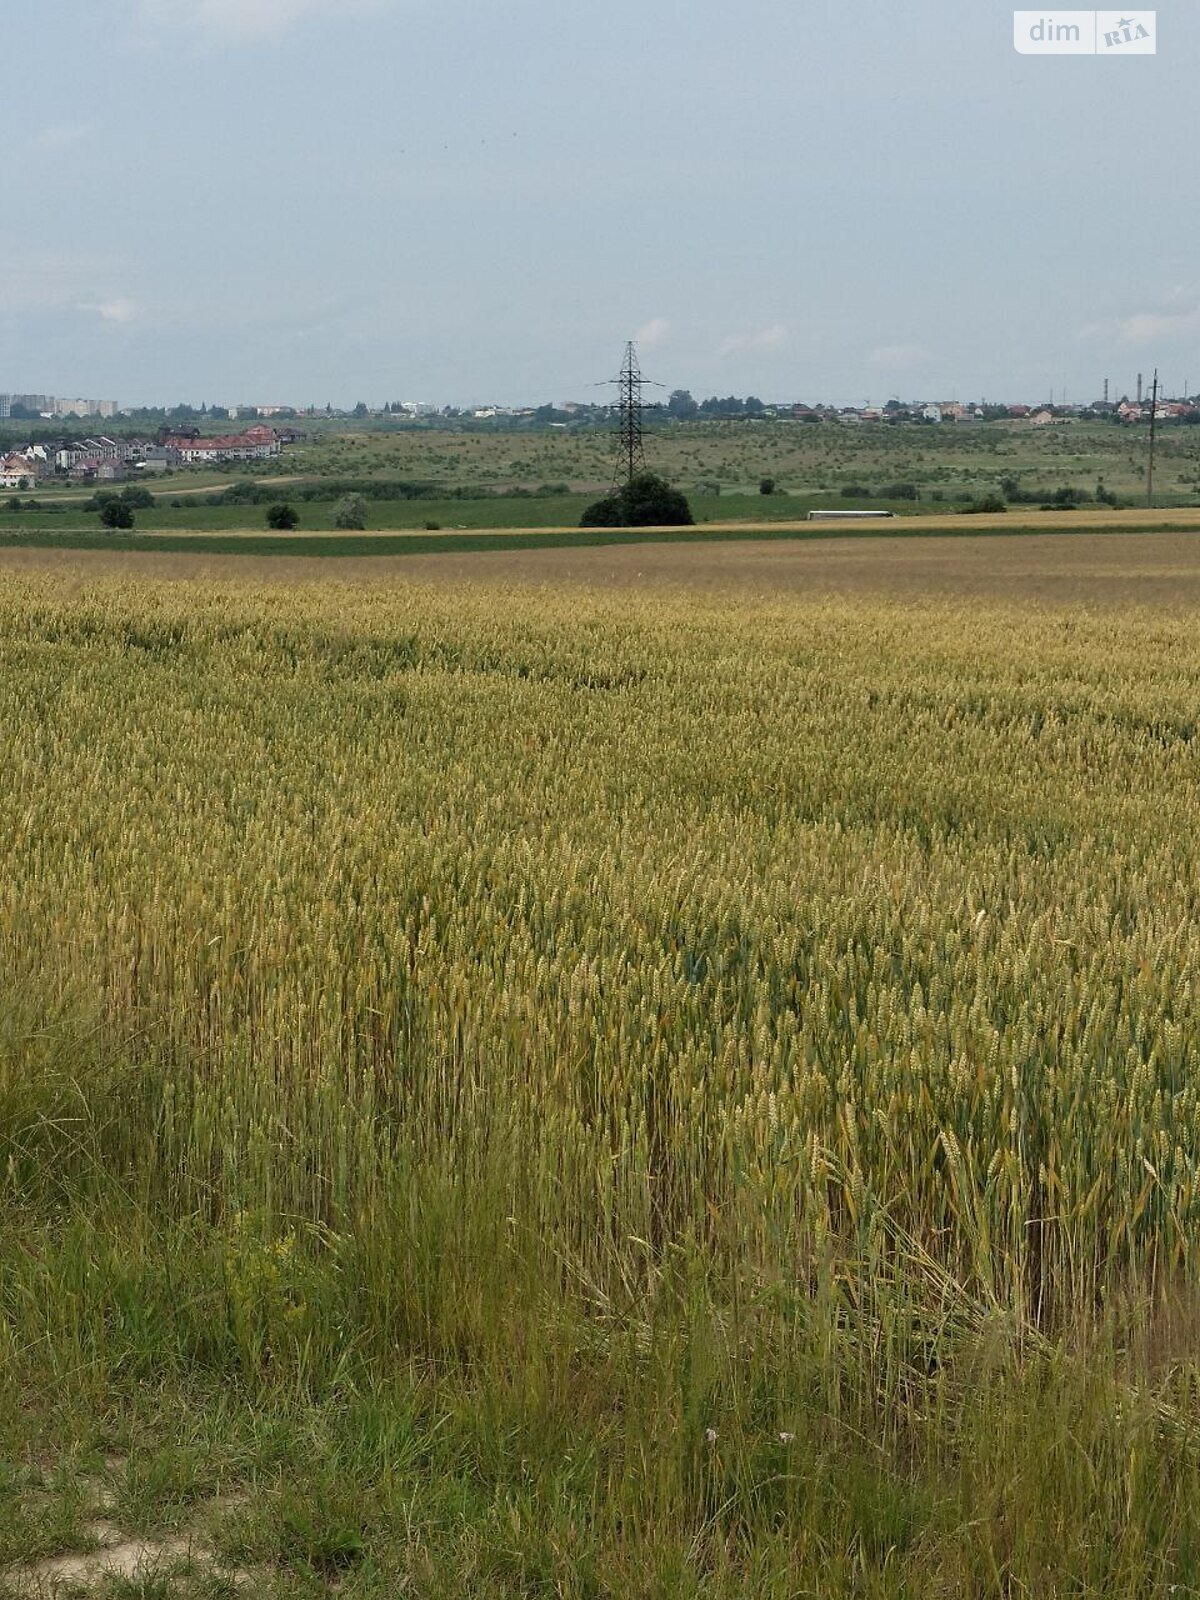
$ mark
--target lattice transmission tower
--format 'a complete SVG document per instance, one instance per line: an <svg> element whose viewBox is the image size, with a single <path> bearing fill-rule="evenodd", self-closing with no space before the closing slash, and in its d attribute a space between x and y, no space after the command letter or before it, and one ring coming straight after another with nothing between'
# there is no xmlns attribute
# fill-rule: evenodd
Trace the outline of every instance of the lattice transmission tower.
<svg viewBox="0 0 1200 1600"><path fill-rule="evenodd" d="M607 380L595 387L617 387L619 420L614 478L614 489L619 490L625 487L636 477L647 472L644 450L643 387L648 384L661 389L664 385L645 377L641 371L634 342L628 340L621 369L617 377Z"/></svg>
<svg viewBox="0 0 1200 1600"><path fill-rule="evenodd" d="M643 401L642 394L644 382L633 341L626 343L624 360L616 382L619 394L619 423L617 465L615 479L618 486L631 483L635 477L646 471L643 434Z"/></svg>

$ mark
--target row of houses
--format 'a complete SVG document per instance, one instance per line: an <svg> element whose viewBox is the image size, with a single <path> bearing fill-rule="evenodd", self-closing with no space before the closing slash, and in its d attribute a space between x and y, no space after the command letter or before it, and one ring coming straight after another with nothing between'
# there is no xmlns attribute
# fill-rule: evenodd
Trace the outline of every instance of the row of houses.
<svg viewBox="0 0 1200 1600"><path fill-rule="evenodd" d="M1198 408L1189 402L1169 401L1159 401L1153 408L1158 421L1176 421L1188 419L1196 416ZM1121 422L1131 424L1150 420L1152 408L1151 402L1133 402L1125 400L1116 409L1116 414Z"/></svg>
<svg viewBox="0 0 1200 1600"><path fill-rule="evenodd" d="M281 437L276 430L265 425L257 425L239 434L205 437L194 433L166 435L160 448L177 451L184 465L204 465L266 459L279 455L282 447Z"/></svg>
<svg viewBox="0 0 1200 1600"><path fill-rule="evenodd" d="M810 421L832 421L850 424L879 422L976 423L987 421L1020 421L1038 427L1058 426L1084 420L1116 420L1123 423L1149 422L1151 413L1151 403L1126 401L1116 404L1033 406L1022 404L966 404L951 402L901 404L894 401L883 407L846 407L794 405L785 413L796 419ZM1159 401L1156 410L1157 420L1168 422L1194 420L1200 413L1200 408L1189 401Z"/></svg>
<svg viewBox="0 0 1200 1600"><path fill-rule="evenodd" d="M136 476L154 476L189 466L220 465L278 457L285 441L281 432L261 424L238 434L202 438L194 429L177 434L163 429L155 442L114 439L103 435L62 441L58 446L34 443L0 458L0 489L18 490L34 488L42 480L54 478L100 483L124 481Z"/></svg>

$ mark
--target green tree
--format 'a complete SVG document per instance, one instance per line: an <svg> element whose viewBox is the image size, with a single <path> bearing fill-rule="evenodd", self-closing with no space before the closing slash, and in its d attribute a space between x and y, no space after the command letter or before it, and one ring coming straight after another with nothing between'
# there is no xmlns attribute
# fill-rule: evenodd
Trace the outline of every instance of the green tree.
<svg viewBox="0 0 1200 1600"><path fill-rule="evenodd" d="M111 530L132 529L135 523L132 509L120 499L115 497L102 504L99 512L101 524Z"/></svg>
<svg viewBox="0 0 1200 1600"><path fill-rule="evenodd" d="M775 493L776 481L774 477L770 476L765 476L760 480L759 489L760 494L766 496L770 496Z"/></svg>
<svg viewBox="0 0 1200 1600"><path fill-rule="evenodd" d="M587 507L580 520L580 527L686 526L695 521L686 497L660 477L647 473L634 478L620 489Z"/></svg>
<svg viewBox="0 0 1200 1600"><path fill-rule="evenodd" d="M363 530L366 526L366 502L362 494L348 494L336 502L333 509L334 527L340 530Z"/></svg>
<svg viewBox="0 0 1200 1600"><path fill-rule="evenodd" d="M273 530L290 530L296 528L299 523L299 517L294 507L286 503L276 503L268 506L266 513L266 526Z"/></svg>

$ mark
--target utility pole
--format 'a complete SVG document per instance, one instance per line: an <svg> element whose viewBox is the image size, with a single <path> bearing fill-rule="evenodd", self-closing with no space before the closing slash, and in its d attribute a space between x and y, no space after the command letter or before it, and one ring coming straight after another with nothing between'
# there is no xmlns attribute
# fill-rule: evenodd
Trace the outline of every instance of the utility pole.
<svg viewBox="0 0 1200 1600"><path fill-rule="evenodd" d="M1157 406L1159 382L1157 369L1154 370L1151 397L1150 432L1149 443L1149 461L1147 479L1147 505L1152 507L1153 501L1154 457L1155 447Z"/></svg>
<svg viewBox="0 0 1200 1600"><path fill-rule="evenodd" d="M643 407L642 394L643 380L633 340L626 344L624 361L617 381L619 392L618 480L623 479L625 485L631 484L635 477L646 470L643 440Z"/></svg>

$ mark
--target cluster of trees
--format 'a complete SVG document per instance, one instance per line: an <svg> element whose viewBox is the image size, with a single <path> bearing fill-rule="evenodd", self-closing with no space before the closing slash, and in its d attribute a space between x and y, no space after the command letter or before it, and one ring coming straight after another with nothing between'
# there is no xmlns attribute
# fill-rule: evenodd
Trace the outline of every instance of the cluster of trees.
<svg viewBox="0 0 1200 1600"><path fill-rule="evenodd" d="M469 484L440 483L431 480L332 478L315 478L294 486L290 492L296 500L308 502L352 497L369 503L380 501L515 499L532 499L565 496L571 493L570 484L564 481L543 483L537 486L513 485L498 488ZM275 484L241 480L222 490L216 490L203 497L204 504L211 506L242 504L251 505L271 503L279 493Z"/></svg>
<svg viewBox="0 0 1200 1600"><path fill-rule="evenodd" d="M657 475L646 473L635 477L627 484L586 508L580 520L580 527L691 526L695 521L686 497Z"/></svg>
<svg viewBox="0 0 1200 1600"><path fill-rule="evenodd" d="M352 497L360 501L477 498L480 492L476 489L442 485L429 481L394 479L313 479L295 487L292 492L297 499L309 501ZM271 484L240 480L205 497L206 504L212 505L272 503L277 494L277 488Z"/></svg>
<svg viewBox="0 0 1200 1600"><path fill-rule="evenodd" d="M914 501L920 498L917 486L911 482L901 482L888 485L883 485L876 489L860 484L846 484L840 490L841 497L849 499L880 499Z"/></svg>
<svg viewBox="0 0 1200 1600"><path fill-rule="evenodd" d="M759 397L751 395L744 398L732 396L721 398L713 397L697 402L688 390L678 389L670 394L666 407L668 414L678 420L689 420L697 418L730 418L761 415L766 409L764 403Z"/></svg>
<svg viewBox="0 0 1200 1600"><path fill-rule="evenodd" d="M367 504L363 496L356 494L348 494L339 499L333 507L333 521L335 529L348 531L366 529ZM266 527L276 531L289 531L298 527L300 519L295 506L285 502L277 502L268 506L265 515Z"/></svg>
<svg viewBox="0 0 1200 1600"><path fill-rule="evenodd" d="M1078 486L1064 485L1053 489L1031 485L1023 485L1019 477L1012 473L1001 476L998 487L1009 504L1031 504L1058 509L1070 509L1093 501L1113 507L1118 505L1118 496L1104 484L1102 479L1098 481L1094 493Z"/></svg>
<svg viewBox="0 0 1200 1600"><path fill-rule="evenodd" d="M85 505L85 510L99 513L101 525L110 530L127 530L133 528L135 511L153 508L156 502L153 493L141 486L130 486L118 491L102 490L95 493Z"/></svg>

